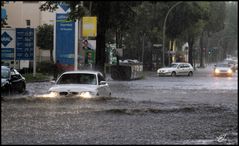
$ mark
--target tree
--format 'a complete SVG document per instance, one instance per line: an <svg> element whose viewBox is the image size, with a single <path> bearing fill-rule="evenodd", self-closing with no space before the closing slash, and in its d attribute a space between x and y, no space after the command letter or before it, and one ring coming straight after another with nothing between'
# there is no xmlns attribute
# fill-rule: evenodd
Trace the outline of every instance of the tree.
<svg viewBox="0 0 239 146"><path fill-rule="evenodd" d="M225 28L223 34L223 36L222 41L224 42L223 45L223 55L224 59L228 54L235 54L237 53L238 33L238 2L227 2L226 5L226 11Z"/></svg>
<svg viewBox="0 0 239 146"><path fill-rule="evenodd" d="M125 44L126 48L124 51L124 57L129 59L133 59L144 60L145 69L146 68L151 69L152 67L152 63L153 61L157 63L157 66L159 66L159 61L158 59L160 55L160 48L156 49L151 46L154 44L158 44L162 42L162 32L161 27L163 23L163 14L162 12L165 7L166 3L155 2L151 2L145 1L135 7L133 7L135 14L134 20L132 21L133 25L126 31L125 40ZM142 50L144 47L144 51Z"/></svg>
<svg viewBox="0 0 239 146"><path fill-rule="evenodd" d="M179 5L176 9L178 9L173 13L177 13L174 15L170 17L177 17L179 18L169 19L170 24L170 28L173 28L179 26L179 28L175 28L174 30L169 30L167 31L172 38L177 37L175 38L179 37L179 36L189 44L189 63L193 65L193 46L198 37L203 29L205 25L205 21L209 19L208 15L209 3L207 2L186 2L182 4L181 5L179 9Z"/></svg>
<svg viewBox="0 0 239 146"><path fill-rule="evenodd" d="M53 63L53 32L54 34L53 29L54 31L53 25L43 24L45 25L39 26L38 25L37 32L37 46L41 49L46 50L50 50L50 59Z"/></svg>
<svg viewBox="0 0 239 146"><path fill-rule="evenodd" d="M208 37L209 37L214 33L218 32L224 28L225 12L226 5L225 2L210 2L209 5L209 13L208 15L209 19L205 22L205 26L202 32L201 31L200 42L200 67L204 67L203 58L204 54L206 54L206 50L203 49L209 47L207 41L208 43Z"/></svg>

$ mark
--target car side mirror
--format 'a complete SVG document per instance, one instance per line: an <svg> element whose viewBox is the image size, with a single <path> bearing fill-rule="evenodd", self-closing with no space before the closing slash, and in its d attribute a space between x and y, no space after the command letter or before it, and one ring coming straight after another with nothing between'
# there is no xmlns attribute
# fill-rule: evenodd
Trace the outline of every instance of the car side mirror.
<svg viewBox="0 0 239 146"><path fill-rule="evenodd" d="M54 80L50 81L50 83L55 84L56 82L57 81Z"/></svg>
<svg viewBox="0 0 239 146"><path fill-rule="evenodd" d="M11 80L15 80L18 79L16 75L12 75L11 78Z"/></svg>
<svg viewBox="0 0 239 146"><path fill-rule="evenodd" d="M106 85L108 83L105 81L100 81L100 85Z"/></svg>

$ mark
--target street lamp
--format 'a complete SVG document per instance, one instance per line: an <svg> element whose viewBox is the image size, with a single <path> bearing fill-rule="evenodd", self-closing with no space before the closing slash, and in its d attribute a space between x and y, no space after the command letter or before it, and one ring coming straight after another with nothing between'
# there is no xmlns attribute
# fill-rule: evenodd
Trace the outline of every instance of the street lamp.
<svg viewBox="0 0 239 146"><path fill-rule="evenodd" d="M178 2L171 7L168 11L165 18L163 26L163 54L162 52L163 56L162 60L163 62L163 68L165 65L165 59L164 55L165 51L165 34L166 24L167 18L172 9L178 5L179 4L183 2L181 1L179 2Z"/></svg>
<svg viewBox="0 0 239 146"><path fill-rule="evenodd" d="M143 37L142 40L143 38L142 42L143 40L142 45L142 65L144 61L144 50L145 38L145 33L143 33Z"/></svg>

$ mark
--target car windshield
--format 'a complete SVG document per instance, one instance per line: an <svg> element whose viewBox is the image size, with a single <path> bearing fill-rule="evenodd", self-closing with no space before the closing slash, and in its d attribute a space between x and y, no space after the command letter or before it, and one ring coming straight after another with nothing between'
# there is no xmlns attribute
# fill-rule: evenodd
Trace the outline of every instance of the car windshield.
<svg viewBox="0 0 239 146"><path fill-rule="evenodd" d="M1 78L5 79L9 78L9 70L7 69L1 69Z"/></svg>
<svg viewBox="0 0 239 146"><path fill-rule="evenodd" d="M88 84L95 85L97 84L96 79L96 75L92 74L65 74L61 76L57 83L58 84Z"/></svg>
<svg viewBox="0 0 239 146"><path fill-rule="evenodd" d="M175 68L179 65L177 64L171 64L170 66L171 68Z"/></svg>
<svg viewBox="0 0 239 146"><path fill-rule="evenodd" d="M227 64L217 64L216 67L229 67L229 65Z"/></svg>

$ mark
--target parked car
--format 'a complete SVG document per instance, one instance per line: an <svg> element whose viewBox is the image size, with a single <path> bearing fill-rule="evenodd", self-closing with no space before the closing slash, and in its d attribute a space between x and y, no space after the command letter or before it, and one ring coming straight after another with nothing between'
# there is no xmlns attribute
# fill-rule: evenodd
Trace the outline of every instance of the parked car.
<svg viewBox="0 0 239 146"><path fill-rule="evenodd" d="M12 92L16 91L20 93L24 92L26 88L26 83L25 79L16 69L7 67L8 66L1 66L1 90L3 91L7 91L8 93L8 91Z"/></svg>
<svg viewBox="0 0 239 146"><path fill-rule="evenodd" d="M49 89L49 93L55 97L62 96L71 96L71 95L85 98L100 97L110 97L111 95L111 91L108 84L105 79L101 72L95 71L67 71L69 72L65 72L59 76L59 77L56 81L54 86Z"/></svg>
<svg viewBox="0 0 239 146"><path fill-rule="evenodd" d="M173 63L169 66L171 67L164 67L157 70L157 74L160 76L173 76L182 75L193 76L194 69L193 69L192 65L188 63L176 62L177 63Z"/></svg>
<svg viewBox="0 0 239 146"><path fill-rule="evenodd" d="M228 76L232 77L233 75L233 71L230 65L226 63L220 63L222 64L217 64L214 66L213 73L214 76Z"/></svg>

